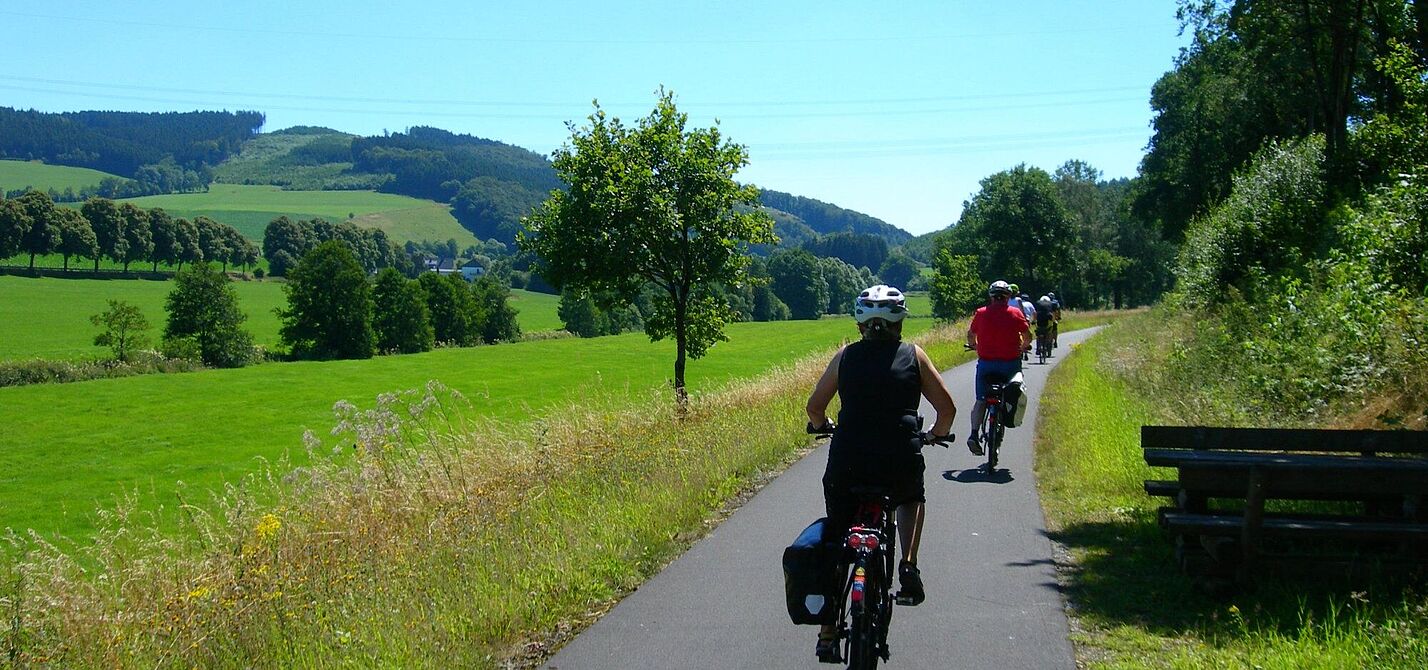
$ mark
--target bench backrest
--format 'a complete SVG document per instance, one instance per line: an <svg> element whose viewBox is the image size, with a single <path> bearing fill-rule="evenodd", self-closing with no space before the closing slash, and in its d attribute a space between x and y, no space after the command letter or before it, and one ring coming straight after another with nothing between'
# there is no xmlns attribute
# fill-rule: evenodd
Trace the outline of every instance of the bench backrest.
<svg viewBox="0 0 1428 670"><path fill-rule="evenodd" d="M1141 446L1145 449L1168 449L1360 453L1428 455L1428 431L1343 430L1151 426L1141 426Z"/></svg>

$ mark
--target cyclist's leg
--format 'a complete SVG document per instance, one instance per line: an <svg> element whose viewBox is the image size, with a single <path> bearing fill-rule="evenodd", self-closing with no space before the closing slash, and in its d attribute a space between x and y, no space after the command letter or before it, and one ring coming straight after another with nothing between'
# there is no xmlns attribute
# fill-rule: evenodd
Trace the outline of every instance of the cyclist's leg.
<svg viewBox="0 0 1428 670"><path fill-rule="evenodd" d="M918 501L901 504L897 509L897 519L899 540L902 547L902 561L915 564L917 556L925 515L925 502Z"/></svg>
<svg viewBox="0 0 1428 670"><path fill-rule="evenodd" d="M823 482L827 521L825 522L823 540L825 544L841 544L845 533L852 523L858 504L856 499L849 494L845 486L828 472ZM821 625L816 651L820 657L828 656L837 657L837 622L831 621ZM840 566L830 566L831 570L838 571ZM843 577L834 579L841 584Z"/></svg>
<svg viewBox="0 0 1428 670"><path fill-rule="evenodd" d="M987 391L987 383L984 378L985 362L979 358L974 374L975 383L974 388L974 396L975 400L971 411L969 415L970 425L969 437L967 442L974 455L978 450L977 439L980 429L980 422L986 405L983 399Z"/></svg>

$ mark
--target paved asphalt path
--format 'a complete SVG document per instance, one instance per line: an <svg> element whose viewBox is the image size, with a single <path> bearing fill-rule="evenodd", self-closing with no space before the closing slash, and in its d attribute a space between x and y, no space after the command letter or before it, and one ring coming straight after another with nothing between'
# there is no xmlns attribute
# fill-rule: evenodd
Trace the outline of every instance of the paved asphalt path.
<svg viewBox="0 0 1428 670"><path fill-rule="evenodd" d="M1044 366L1031 362L1024 366L1030 401L1024 426L1007 430L997 473L987 476L977 469L986 459L971 455L964 446L972 403L973 365L968 363L943 373L957 405L956 446L926 448L927 513L919 561L929 599L917 607L896 607L890 624L890 668L1071 669L1074 665L1062 595L1059 591L1032 468L1031 448L1039 397L1049 370L1092 330L1063 334L1055 356ZM823 668L813 654L817 627L790 624L784 605L781 552L807 524L822 515L821 477L827 458L826 445L801 460L756 495L724 523L563 648L545 667L555 670L602 668ZM924 401L923 415L933 413Z"/></svg>

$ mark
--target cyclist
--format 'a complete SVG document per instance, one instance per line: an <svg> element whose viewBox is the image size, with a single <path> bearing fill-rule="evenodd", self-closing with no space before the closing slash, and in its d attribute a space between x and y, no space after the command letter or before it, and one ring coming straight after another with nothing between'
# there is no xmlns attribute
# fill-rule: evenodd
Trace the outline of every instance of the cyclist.
<svg viewBox="0 0 1428 670"><path fill-rule="evenodd" d="M1059 322L1062 318L1061 311L1061 303L1054 292L1048 292L1047 296L1051 301L1054 320L1051 325L1052 347L1053 349L1057 348L1059 339Z"/></svg>
<svg viewBox="0 0 1428 670"><path fill-rule="evenodd" d="M1024 312L1020 297L1019 285L1012 283L1009 286L1011 294L1008 300L1008 305L1013 308ZM1022 355L1022 360L1024 361L1028 360L1028 355L1024 352Z"/></svg>
<svg viewBox="0 0 1428 670"><path fill-rule="evenodd" d="M1045 338L1049 338L1052 329L1055 324L1055 313L1053 307L1053 302L1048 295L1043 295L1036 301L1035 308L1035 312L1036 336L1038 340Z"/></svg>
<svg viewBox="0 0 1428 670"><path fill-rule="evenodd" d="M1006 282L997 280L988 287L989 304L977 309L967 332L967 345L975 349L978 356L975 377L976 402L971 413L972 426L967 445L972 454L981 456L984 452L978 439L980 415L985 406L983 399L987 391L988 378L993 376L1005 381L1021 370L1022 354L1030 345L1029 327L1023 312L1008 305L1012 290Z"/></svg>
<svg viewBox="0 0 1428 670"><path fill-rule="evenodd" d="M814 388L806 407L810 428L829 428L826 411L835 393L841 400L840 418L833 432L823 481L826 511L825 541L838 541L851 523L859 502L850 492L856 486L886 486L892 490L903 553L898 572L901 589L897 596L916 605L926 598L916 561L925 508L924 469L918 409L922 396L928 399L937 414L930 433L936 436L948 436L957 410L937 368L919 346L901 341L902 322L907 313L904 295L896 288L878 284L863 291L854 301L854 313L862 339L837 351ZM816 650L821 660L835 662L838 656L836 627L823 625Z"/></svg>
<svg viewBox="0 0 1428 670"><path fill-rule="evenodd" d="M1024 316L1025 316L1030 324L1035 318L1035 305L1028 294L1022 293L1020 296L1020 302Z"/></svg>

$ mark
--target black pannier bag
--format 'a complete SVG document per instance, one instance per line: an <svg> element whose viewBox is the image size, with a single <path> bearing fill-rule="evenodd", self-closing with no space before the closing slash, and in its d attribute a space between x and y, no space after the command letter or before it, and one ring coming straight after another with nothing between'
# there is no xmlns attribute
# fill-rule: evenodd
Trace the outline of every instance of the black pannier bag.
<svg viewBox="0 0 1428 670"><path fill-rule="evenodd" d="M794 543L786 548L783 555L783 565L788 613L793 623L814 625L831 623L835 620L841 594L836 572L837 547L828 545L823 542L825 518L816 521L802 531Z"/></svg>
<svg viewBox="0 0 1428 670"><path fill-rule="evenodd" d="M1023 424L1028 402L1024 392L1024 382L1022 373L1017 371L1004 386L1001 422L1005 427L1014 428Z"/></svg>

